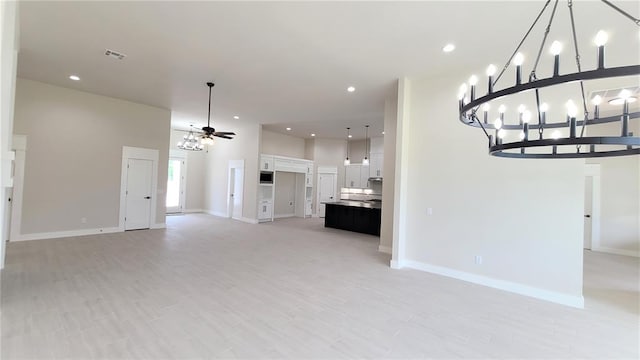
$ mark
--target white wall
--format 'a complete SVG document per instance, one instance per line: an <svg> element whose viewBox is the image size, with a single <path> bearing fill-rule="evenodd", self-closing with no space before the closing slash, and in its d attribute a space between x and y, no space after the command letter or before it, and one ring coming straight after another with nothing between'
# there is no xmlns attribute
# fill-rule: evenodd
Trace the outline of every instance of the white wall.
<svg viewBox="0 0 640 360"><path fill-rule="evenodd" d="M462 125L457 119L456 85L451 80L451 76L429 79L419 78L401 82L399 99L398 134L396 174L402 174L401 181L396 180L398 210L394 225L402 228L394 242L394 252L404 246L406 251L394 255L396 266L408 266L574 306L582 306L582 269L584 160L522 160L494 158L487 154L487 141L481 130ZM475 256L482 256L482 265L474 264ZM427 215L427 208L433 208L433 215Z"/></svg>
<svg viewBox="0 0 640 360"><path fill-rule="evenodd" d="M15 87L17 63L17 57L19 45L18 2L10 1L1 1L0 6L0 93L0 197L2 203L0 207L0 269L4 268L5 250L10 217L7 198L10 193L11 157L10 152L12 148L11 143L13 123Z"/></svg>
<svg viewBox="0 0 640 360"><path fill-rule="evenodd" d="M260 151L261 131L261 125L238 122L231 127L224 127L229 131L233 131L237 134L233 140L218 138L213 146L209 146L205 156L206 169L205 182L205 209L214 215L227 216L228 169L230 160L244 160L243 209L243 220L250 222L257 222L258 161Z"/></svg>
<svg viewBox="0 0 640 360"><path fill-rule="evenodd" d="M275 180L274 211L274 217L289 216L293 216L295 213L296 197L296 174L289 172L276 172ZM299 199L302 201L305 199Z"/></svg>
<svg viewBox="0 0 640 360"><path fill-rule="evenodd" d="M204 194L205 196L205 177L206 173L205 168L205 151L193 151L183 150L186 157L187 169L185 189L185 212L202 211L205 207ZM171 132L170 149L177 149L177 143L183 139L183 135L187 134L187 132L173 129Z"/></svg>
<svg viewBox="0 0 640 360"><path fill-rule="evenodd" d="M360 140L354 140L349 142L349 156L352 164L361 164L364 158L366 152L365 149L365 140L364 139Z"/></svg>
<svg viewBox="0 0 640 360"><path fill-rule="evenodd" d="M382 191L383 196L382 201L381 225L380 244L379 250L386 252L391 252L393 237L393 220L395 199L394 198L395 175L396 137L397 115L397 92L393 97L385 100L384 127L385 131L384 140L384 161Z"/></svg>
<svg viewBox="0 0 640 360"><path fill-rule="evenodd" d="M164 199L167 179L167 169L170 129L170 112L167 110L19 78L17 83L14 130L15 134L26 135L28 147L26 153L21 235L117 227L119 220L122 152L123 146L139 147L159 150L158 179L158 198ZM157 201L156 218L157 223L164 223L165 211L165 201ZM86 217L86 224L80 221Z"/></svg>
<svg viewBox="0 0 640 360"><path fill-rule="evenodd" d="M342 140L315 138L317 139L307 140L313 147L311 160L314 160L314 184L312 198L313 205L312 206L315 212L317 212L317 171L318 167L336 167L338 171L337 176L337 187L336 191L339 192L345 181L345 177L344 158L346 154L346 141Z"/></svg>
<svg viewBox="0 0 640 360"><path fill-rule="evenodd" d="M587 159L587 163L600 164L601 194L600 241L598 245L594 243L592 249L596 251L602 251L626 255L638 256L640 249L640 157L635 156ZM620 123L611 123L606 125L590 126L588 130L590 136L616 135L620 130ZM640 121L630 121L630 130L635 134L640 134Z"/></svg>
<svg viewBox="0 0 640 360"><path fill-rule="evenodd" d="M287 135L269 131L263 129L262 132L261 153L275 155L305 159L305 139L295 137Z"/></svg>

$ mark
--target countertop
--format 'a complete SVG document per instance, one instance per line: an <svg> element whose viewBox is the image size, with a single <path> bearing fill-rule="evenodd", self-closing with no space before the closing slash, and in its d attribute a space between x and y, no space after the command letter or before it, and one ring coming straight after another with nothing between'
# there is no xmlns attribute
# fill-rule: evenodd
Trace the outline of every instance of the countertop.
<svg viewBox="0 0 640 360"><path fill-rule="evenodd" d="M332 205L345 206L354 207L358 207L372 209L381 209L381 202L371 201L364 201L344 200L338 200L340 201L327 202L323 202L323 204Z"/></svg>

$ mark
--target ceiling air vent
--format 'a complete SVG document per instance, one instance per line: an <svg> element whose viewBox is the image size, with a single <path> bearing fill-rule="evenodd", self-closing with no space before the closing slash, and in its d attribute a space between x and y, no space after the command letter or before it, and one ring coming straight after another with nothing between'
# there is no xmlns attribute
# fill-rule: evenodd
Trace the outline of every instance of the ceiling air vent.
<svg viewBox="0 0 640 360"><path fill-rule="evenodd" d="M107 56L120 60L124 59L126 56L125 54L117 52L112 50L106 49L105 54Z"/></svg>

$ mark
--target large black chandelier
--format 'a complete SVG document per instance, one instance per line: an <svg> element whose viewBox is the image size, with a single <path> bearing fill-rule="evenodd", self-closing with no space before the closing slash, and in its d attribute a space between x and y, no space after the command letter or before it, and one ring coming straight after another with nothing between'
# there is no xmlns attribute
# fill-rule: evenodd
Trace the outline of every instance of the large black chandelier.
<svg viewBox="0 0 640 360"><path fill-rule="evenodd" d="M605 45L608 39L607 33L601 31L596 34L594 42L597 47L597 68L592 70L582 70L580 60L572 0L567 1L577 68L577 72L566 74L559 74L560 53L563 45L557 41L553 41L549 49L554 58L553 76L539 79L536 72L558 5L558 0L550 7L551 0L547 0L539 14L502 69L496 77L497 68L491 64L487 69L488 84L486 96L476 97L477 77L472 76L467 84L462 85L458 94L459 104L459 118L464 124L482 129L488 139L489 153L494 156L514 158L583 158L634 155L640 154L640 138L629 130L629 122L640 118L640 112L629 112L629 104L637 100L636 94L627 89L620 90L616 98L608 102L616 107L614 115L600 116L602 97L597 95L587 100L584 85L584 81L640 75L640 65L629 65L609 68L605 67ZM578 121L579 105L570 99L566 104L566 118L554 119L548 114L548 106L541 98L540 89L566 84L572 82L579 82L583 119ZM525 41L547 9L551 12L528 82L523 82L522 75L523 55L519 51ZM497 107L497 116L490 116L491 101L498 99L505 101L508 96L528 92L535 94L535 110L530 111L523 105L519 105L516 119L505 118L505 105ZM604 136L586 136L586 126L616 122L620 124L617 133ZM496 84L511 64L515 65L515 86L496 90ZM607 0L600 0L639 27L640 21ZM506 142L505 138L513 138L514 131L519 135L516 141ZM536 140L532 135L534 131L538 133Z"/></svg>

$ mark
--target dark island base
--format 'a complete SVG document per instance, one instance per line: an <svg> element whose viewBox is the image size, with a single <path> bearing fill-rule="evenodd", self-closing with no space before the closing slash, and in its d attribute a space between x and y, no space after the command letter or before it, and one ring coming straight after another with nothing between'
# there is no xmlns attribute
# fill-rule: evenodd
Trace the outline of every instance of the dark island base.
<svg viewBox="0 0 640 360"><path fill-rule="evenodd" d="M325 227L327 227L380 236L381 213L381 209L377 208L370 208L327 203L325 215Z"/></svg>

